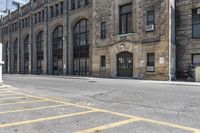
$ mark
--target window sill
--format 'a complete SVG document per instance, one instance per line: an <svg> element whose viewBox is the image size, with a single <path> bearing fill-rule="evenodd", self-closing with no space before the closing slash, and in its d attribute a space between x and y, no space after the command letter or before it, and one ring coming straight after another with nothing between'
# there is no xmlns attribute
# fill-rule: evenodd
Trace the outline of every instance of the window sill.
<svg viewBox="0 0 200 133"><path fill-rule="evenodd" d="M108 39L106 38L100 38L101 41L106 41Z"/></svg>
<svg viewBox="0 0 200 133"><path fill-rule="evenodd" d="M154 72L150 72L146 71L146 75L156 75L156 74L155 70Z"/></svg>
<svg viewBox="0 0 200 133"><path fill-rule="evenodd" d="M192 37L193 40L200 40L200 37Z"/></svg>
<svg viewBox="0 0 200 133"><path fill-rule="evenodd" d="M124 34L120 34L116 36L118 37L122 37L126 36L137 35L139 33L128 33Z"/></svg>
<svg viewBox="0 0 200 133"><path fill-rule="evenodd" d="M150 31L146 30L146 33L151 33L155 31L156 30L148 30Z"/></svg>

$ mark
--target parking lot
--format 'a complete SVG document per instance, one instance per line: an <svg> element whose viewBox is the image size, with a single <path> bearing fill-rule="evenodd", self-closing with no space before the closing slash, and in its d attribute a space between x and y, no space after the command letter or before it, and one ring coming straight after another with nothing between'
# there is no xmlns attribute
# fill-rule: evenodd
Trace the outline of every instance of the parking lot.
<svg viewBox="0 0 200 133"><path fill-rule="evenodd" d="M126 132L132 132L137 131L136 129L144 125L153 126L156 128L156 126L162 126L162 128L167 128L174 132L186 132L199 133L200 130L198 129L172 123L139 117L125 114L87 106L80 105L58 100L41 97L33 95L27 94L13 90L9 88L2 88L0 91L0 132L5 133L19 132L22 133L59 133L73 132L80 133L103 132L121 132L128 127L131 129Z"/></svg>

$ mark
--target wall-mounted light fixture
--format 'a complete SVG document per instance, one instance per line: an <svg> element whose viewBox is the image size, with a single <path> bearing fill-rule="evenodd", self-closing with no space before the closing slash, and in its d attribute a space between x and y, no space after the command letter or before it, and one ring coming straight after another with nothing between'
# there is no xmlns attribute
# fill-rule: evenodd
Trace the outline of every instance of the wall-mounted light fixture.
<svg viewBox="0 0 200 133"><path fill-rule="evenodd" d="M125 44L123 43L119 46L122 48L124 48Z"/></svg>
<svg viewBox="0 0 200 133"><path fill-rule="evenodd" d="M62 39L63 41L66 40L66 37L63 37Z"/></svg>

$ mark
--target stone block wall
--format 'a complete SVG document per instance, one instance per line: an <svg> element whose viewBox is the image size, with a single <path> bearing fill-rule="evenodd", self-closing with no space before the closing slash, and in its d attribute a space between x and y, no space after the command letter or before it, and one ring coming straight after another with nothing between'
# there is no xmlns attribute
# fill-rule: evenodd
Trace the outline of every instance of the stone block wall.
<svg viewBox="0 0 200 133"><path fill-rule="evenodd" d="M192 9L199 8L200 6L200 1L198 0L181 0L183 1L178 0L176 4L176 42L177 48L176 52L177 62L177 76L180 78L184 78L185 76L184 71L192 62L192 54L200 54L200 39L194 39L192 36Z"/></svg>

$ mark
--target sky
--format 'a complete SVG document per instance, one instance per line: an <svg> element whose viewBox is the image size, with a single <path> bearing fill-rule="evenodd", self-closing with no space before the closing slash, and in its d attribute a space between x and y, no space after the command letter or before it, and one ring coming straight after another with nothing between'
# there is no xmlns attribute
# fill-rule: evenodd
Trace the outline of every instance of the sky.
<svg viewBox="0 0 200 133"><path fill-rule="evenodd" d="M0 11L7 9L6 8L6 0L0 0ZM7 0L8 2L8 9L10 9L12 11L16 9L16 6L12 5L12 1L14 0ZM24 4L28 2L30 0L15 0L21 3L25 3Z"/></svg>

